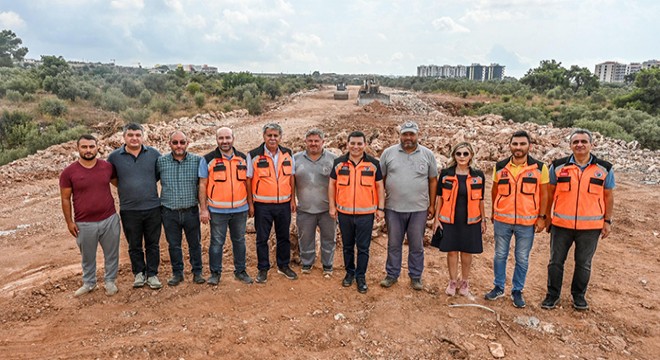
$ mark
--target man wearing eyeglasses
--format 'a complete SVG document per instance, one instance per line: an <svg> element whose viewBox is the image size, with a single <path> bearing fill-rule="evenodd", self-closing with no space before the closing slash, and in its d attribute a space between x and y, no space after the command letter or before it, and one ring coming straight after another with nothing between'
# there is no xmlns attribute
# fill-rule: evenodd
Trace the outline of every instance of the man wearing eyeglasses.
<svg viewBox="0 0 660 360"><path fill-rule="evenodd" d="M163 227L167 241L172 270L172 276L166 283L170 286L175 286L184 281L184 265L182 251L182 231L185 235L188 245L190 262L192 269L194 283L201 284L206 282L202 275L202 267L200 221L200 214L198 206L198 169L201 157L187 152L189 144L187 137L182 131L177 130L171 133L169 143L171 152L160 157L157 162L157 170L161 183L161 212Z"/></svg>
<svg viewBox="0 0 660 360"><path fill-rule="evenodd" d="M132 123L126 125L123 130L124 145L110 154L107 159L115 168L117 175L117 186L120 202L120 214L123 230L129 246L129 255L134 276L133 288L141 288L146 284L153 289L159 289L163 286L157 277L160 259L160 252L159 243L161 232L161 222L160 201L157 189L158 176L156 172L156 163L161 154L155 148L143 145L145 137L144 129L140 124Z"/></svg>
<svg viewBox="0 0 660 360"><path fill-rule="evenodd" d="M595 253L599 238L605 239L610 235L614 202L613 190L615 186L615 182L612 164L591 154L593 143L591 131L583 129L575 129L570 133L569 142L573 155L552 162L550 173L549 197L552 201L552 206L548 206L546 213L548 217L552 208L551 235L551 256L548 266L547 294L540 307L553 310L559 303L563 280L564 264L571 246L575 243L575 265L571 288L574 310L587 310L589 307L585 297L590 277L592 259Z"/></svg>

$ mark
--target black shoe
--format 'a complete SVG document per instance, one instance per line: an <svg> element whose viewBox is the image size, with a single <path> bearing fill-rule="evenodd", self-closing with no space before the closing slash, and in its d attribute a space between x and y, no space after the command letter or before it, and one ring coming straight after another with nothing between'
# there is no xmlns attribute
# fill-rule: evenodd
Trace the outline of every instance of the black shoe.
<svg viewBox="0 0 660 360"><path fill-rule="evenodd" d="M296 273L287 265L288 266L278 267L278 273L285 276L287 279L292 280L296 280L298 277Z"/></svg>
<svg viewBox="0 0 660 360"><path fill-rule="evenodd" d="M301 271L304 274L310 274L312 269L312 265L303 265Z"/></svg>
<svg viewBox="0 0 660 360"><path fill-rule="evenodd" d="M396 283L397 283L398 279L388 275L380 282L380 286L385 288L389 288Z"/></svg>
<svg viewBox="0 0 660 360"><path fill-rule="evenodd" d="M184 277L183 274L172 274L174 275L170 278L169 278L167 282L168 286L176 286L180 284L180 283L184 281Z"/></svg>
<svg viewBox="0 0 660 360"><path fill-rule="evenodd" d="M513 302L513 305L517 308L525 308L526 304L521 290L513 290L511 294L511 298Z"/></svg>
<svg viewBox="0 0 660 360"><path fill-rule="evenodd" d="M204 284L206 281L202 276L201 274L194 274L193 278L193 282L197 284Z"/></svg>
<svg viewBox="0 0 660 360"><path fill-rule="evenodd" d="M353 284L354 278L354 276L347 273L342 282L342 286L345 287L349 287Z"/></svg>
<svg viewBox="0 0 660 360"><path fill-rule="evenodd" d="M211 285L218 285L220 281L221 277L221 273L211 272L211 275L207 281L208 284Z"/></svg>
<svg viewBox="0 0 660 360"><path fill-rule="evenodd" d="M249 276L245 270L242 271L234 274L235 278L236 279L246 284L251 284L253 283L253 279Z"/></svg>
<svg viewBox="0 0 660 360"><path fill-rule="evenodd" d="M541 304L541 308L549 310L554 309L558 304L560 300L560 298L548 294Z"/></svg>
<svg viewBox="0 0 660 360"><path fill-rule="evenodd" d="M573 297L573 308L579 311L584 311L589 309L589 306L584 296L582 295L577 295Z"/></svg>
<svg viewBox="0 0 660 360"><path fill-rule="evenodd" d="M411 278L411 286L414 290L419 291L423 290L423 284L421 280L421 278Z"/></svg>
<svg viewBox="0 0 660 360"><path fill-rule="evenodd" d="M259 283L266 283L267 281L268 270L262 269L264 270L259 270L256 278L256 282Z"/></svg>
<svg viewBox="0 0 660 360"><path fill-rule="evenodd" d="M368 288L365 278L357 278L356 280L357 284L357 288L358 292L363 294L367 292Z"/></svg>

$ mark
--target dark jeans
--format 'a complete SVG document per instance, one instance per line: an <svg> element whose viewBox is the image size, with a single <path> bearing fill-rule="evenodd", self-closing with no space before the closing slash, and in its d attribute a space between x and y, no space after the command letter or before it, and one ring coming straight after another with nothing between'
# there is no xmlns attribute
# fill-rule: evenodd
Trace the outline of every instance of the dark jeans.
<svg viewBox="0 0 660 360"><path fill-rule="evenodd" d="M247 211L225 214L210 212L210 227L211 237L209 249L209 266L211 272L218 273L222 273L222 263L223 249L226 239L227 229L229 228L234 264L234 273L237 274L246 270L246 245L245 241L246 223L248 215Z"/></svg>
<svg viewBox="0 0 660 360"><path fill-rule="evenodd" d="M374 219L374 214L362 215L347 215L339 212L338 216L339 226L342 237L344 263L347 275L351 275L357 278L365 279L369 257L369 250ZM357 247L357 267L355 261L355 247Z"/></svg>
<svg viewBox="0 0 660 360"><path fill-rule="evenodd" d="M201 237L199 211L198 206L185 209L173 210L161 206L161 211L163 227L168 244L168 248L173 274L183 274L184 268L182 249L182 231L184 231L188 246L189 256L193 274L202 274L202 262Z"/></svg>
<svg viewBox="0 0 660 360"><path fill-rule="evenodd" d="M133 274L144 273L148 277L157 275L160 259L160 253L159 244L161 232L161 216L160 207L147 210L120 210L121 219L123 230L129 246L129 255ZM145 263L145 254L146 256L146 266Z"/></svg>
<svg viewBox="0 0 660 360"><path fill-rule="evenodd" d="M561 293L564 269L564 264L571 246L575 242L575 249L574 253L575 261L575 266L571 289L572 296L584 296L586 292L590 277L592 259L596 250L601 230L575 230L558 227L553 225L551 232L551 258L548 267L548 295L555 297L559 297Z"/></svg>
<svg viewBox="0 0 660 360"><path fill-rule="evenodd" d="M424 233L426 226L427 214L426 210L415 212L398 212L389 209L385 209L385 213L388 232L388 251L386 265L386 271L387 275L397 279L401 273L404 236L407 236L409 249L408 258L408 274L411 279L420 279L424 268Z"/></svg>
<svg viewBox="0 0 660 360"><path fill-rule="evenodd" d="M275 223L276 245L276 259L278 267L284 267L289 265L290 261L290 240L289 235L291 219L291 213L290 202L278 204L262 203L254 202L254 212L256 235L256 242L258 265L258 270L266 270L270 269L269 253L268 241L273 222Z"/></svg>

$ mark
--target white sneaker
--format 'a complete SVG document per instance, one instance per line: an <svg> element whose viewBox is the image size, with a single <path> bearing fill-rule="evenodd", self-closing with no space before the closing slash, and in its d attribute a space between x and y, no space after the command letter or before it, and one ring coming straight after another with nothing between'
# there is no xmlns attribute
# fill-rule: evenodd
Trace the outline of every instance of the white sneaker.
<svg viewBox="0 0 660 360"><path fill-rule="evenodd" d="M111 296L116 294L118 291L118 289L114 281L111 282L109 281L105 283L105 293L107 296Z"/></svg>
<svg viewBox="0 0 660 360"><path fill-rule="evenodd" d="M144 286L146 281L143 273L139 273L135 275L135 277L133 285L134 288L140 288Z"/></svg>
<svg viewBox="0 0 660 360"><path fill-rule="evenodd" d="M147 278L146 283L151 289L158 289L162 288L162 285L158 278L154 275Z"/></svg>
<svg viewBox="0 0 660 360"><path fill-rule="evenodd" d="M78 297L86 294L91 292L96 289L96 285L90 286L83 284L84 285L74 292L74 297Z"/></svg>

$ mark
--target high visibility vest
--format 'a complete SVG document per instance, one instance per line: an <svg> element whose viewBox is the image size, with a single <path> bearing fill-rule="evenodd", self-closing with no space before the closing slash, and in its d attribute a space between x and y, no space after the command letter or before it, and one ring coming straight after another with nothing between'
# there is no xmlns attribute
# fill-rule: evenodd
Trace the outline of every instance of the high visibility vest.
<svg viewBox="0 0 660 360"><path fill-rule="evenodd" d="M543 163L536 160L528 156L527 161L527 165L521 169L517 176L513 176L511 169L511 157L496 163L495 181L493 186L497 186L497 195L493 204L493 218L498 221L509 224L526 225L534 225L542 209L540 208L541 192L541 176Z"/></svg>
<svg viewBox="0 0 660 360"><path fill-rule="evenodd" d="M289 202L292 196L291 179L293 168L292 153L290 149L279 146L278 165L276 169L273 159L269 156L265 154L265 144L262 143L259 147L250 151L253 171L251 186L252 195L255 202L266 203L282 203Z"/></svg>
<svg viewBox="0 0 660 360"><path fill-rule="evenodd" d="M438 215L438 220L444 223L454 224L455 212L459 185L457 176L455 173L456 167L452 167L441 171L440 178L442 202L442 206ZM466 183L468 193L467 198L467 224L474 224L480 222L482 218L480 207L480 203L483 199L484 179L485 178L483 172L470 168Z"/></svg>
<svg viewBox="0 0 660 360"><path fill-rule="evenodd" d="M208 167L208 178L206 190L208 205L215 208L226 209L237 208L247 204L247 168L246 155L233 148L234 154L231 160L227 160L217 148L204 156Z"/></svg>
<svg viewBox="0 0 660 360"><path fill-rule="evenodd" d="M334 170L336 175L335 200L337 211L345 214L354 215L372 214L376 212L378 207L378 193L376 186L377 160L369 155L365 154L362 160L358 164L354 164L348 159L348 155L344 155L336 159L334 163Z"/></svg>
<svg viewBox="0 0 660 360"><path fill-rule="evenodd" d="M592 155L591 160L585 169L581 171L577 164L569 163L570 156L553 162L554 171L557 181L553 198L554 207L552 215L552 224L559 227L580 230L603 229L605 209L604 188L605 178L611 170L612 164L606 161L598 159Z"/></svg>

